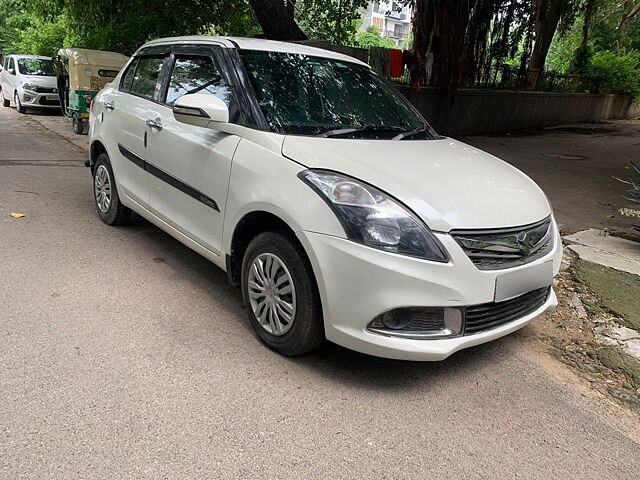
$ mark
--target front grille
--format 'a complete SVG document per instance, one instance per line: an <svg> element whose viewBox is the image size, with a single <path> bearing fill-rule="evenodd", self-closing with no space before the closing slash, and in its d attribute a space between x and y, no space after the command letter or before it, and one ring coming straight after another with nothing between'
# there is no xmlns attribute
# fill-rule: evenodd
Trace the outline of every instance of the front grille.
<svg viewBox="0 0 640 480"><path fill-rule="evenodd" d="M37 86L34 90L38 93L57 93L57 89L56 88L44 87Z"/></svg>
<svg viewBox="0 0 640 480"><path fill-rule="evenodd" d="M465 335L470 335L494 328L523 317L539 309L547 300L550 293L551 287L544 287L505 301L488 303L467 307L466 312Z"/></svg>
<svg viewBox="0 0 640 480"><path fill-rule="evenodd" d="M513 267L520 265L526 264L543 257L549 253L553 248L553 238L551 235L535 252L527 256L517 256L509 257L505 255L488 256L484 256L472 253L469 255L473 263L481 270L495 270Z"/></svg>
<svg viewBox="0 0 640 480"><path fill-rule="evenodd" d="M54 105L59 106L59 100L49 100L44 97L41 97L39 100L39 104L44 105Z"/></svg>
<svg viewBox="0 0 640 480"><path fill-rule="evenodd" d="M510 268L529 263L545 256L552 251L554 244L554 234L552 226L551 216L539 222L524 226L501 229L481 230L460 230L449 232L465 252L474 264L481 270L496 270Z"/></svg>

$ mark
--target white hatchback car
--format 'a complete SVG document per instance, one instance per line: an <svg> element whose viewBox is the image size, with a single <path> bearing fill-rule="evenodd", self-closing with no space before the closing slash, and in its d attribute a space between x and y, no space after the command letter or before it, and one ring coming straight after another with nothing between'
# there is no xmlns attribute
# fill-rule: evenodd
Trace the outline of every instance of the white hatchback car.
<svg viewBox="0 0 640 480"><path fill-rule="evenodd" d="M96 96L90 119L90 158L97 211L107 225L122 224L133 210L226 271L231 284L240 285L250 322L264 343L287 356L309 352L325 339L364 353L397 359L442 360L456 351L501 337L518 329L558 303L551 284L560 267L561 243L549 202L539 187L523 173L497 158L455 140L436 135L414 108L392 87L364 63L347 56L301 45L246 38L184 37L152 41L139 49L119 75Z"/></svg>
<svg viewBox="0 0 640 480"><path fill-rule="evenodd" d="M20 55L10 55L5 58L4 68L0 74L0 85L2 89L3 106L9 107L12 100L19 113L26 113L26 108L60 108L55 65L50 57L44 57Z"/></svg>

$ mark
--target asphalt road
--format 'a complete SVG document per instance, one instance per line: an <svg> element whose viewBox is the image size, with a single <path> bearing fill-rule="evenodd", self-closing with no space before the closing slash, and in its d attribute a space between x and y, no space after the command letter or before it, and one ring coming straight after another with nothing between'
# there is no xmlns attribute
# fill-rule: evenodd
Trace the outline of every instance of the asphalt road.
<svg viewBox="0 0 640 480"><path fill-rule="evenodd" d="M238 291L229 286L222 271L137 216L129 227L112 228L101 223L94 208L84 150L13 110L0 108L0 479L256 478L549 478L637 478L640 471L640 434L638 418L598 395L562 366L551 359L533 339L530 328L499 341L459 353L442 363L408 363L376 359L327 344L318 352L300 358L286 359L261 346L249 328ZM9 212L25 213L25 218L12 219Z"/></svg>

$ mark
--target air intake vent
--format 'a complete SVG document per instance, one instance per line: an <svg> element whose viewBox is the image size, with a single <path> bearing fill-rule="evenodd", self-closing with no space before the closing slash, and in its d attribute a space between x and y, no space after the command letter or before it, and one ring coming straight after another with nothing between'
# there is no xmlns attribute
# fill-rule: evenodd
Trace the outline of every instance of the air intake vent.
<svg viewBox="0 0 640 480"><path fill-rule="evenodd" d="M504 324L524 317L537 310L542 307L549 297L551 287L546 287L541 289L535 290L506 301L500 302L494 302L468 307L466 309L466 314L465 335L473 334L495 328Z"/></svg>

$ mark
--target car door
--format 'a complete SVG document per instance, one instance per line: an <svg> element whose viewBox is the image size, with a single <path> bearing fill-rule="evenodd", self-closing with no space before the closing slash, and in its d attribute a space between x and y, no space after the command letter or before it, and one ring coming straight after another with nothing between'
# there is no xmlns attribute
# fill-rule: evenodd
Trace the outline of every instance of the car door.
<svg viewBox="0 0 640 480"><path fill-rule="evenodd" d="M157 118L159 106L156 101L159 90L162 67L168 55L158 53L138 55L128 66L121 79L120 85L101 96L104 115L103 137L110 142L110 156L120 193L147 209L149 202L149 176L145 168L148 128L145 122L149 118Z"/></svg>
<svg viewBox="0 0 640 480"><path fill-rule="evenodd" d="M152 212L196 242L217 254L221 252L223 219L233 154L240 140L239 136L220 132L216 130L179 123L173 116L172 105L181 96L189 93L212 94L226 101L231 111L237 110L232 89L229 85L227 75L221 67L222 62L214 46L185 46L173 48L169 64L170 69L165 82L162 101L164 105L147 118L148 122L147 169L150 174L150 208Z"/></svg>
<svg viewBox="0 0 640 480"><path fill-rule="evenodd" d="M7 66L4 85L2 87L5 92L4 94L6 99L12 101L14 100L15 86L17 71L14 57L9 57L8 61ZM14 71L10 74L9 70Z"/></svg>
<svg viewBox="0 0 640 480"><path fill-rule="evenodd" d="M3 90L6 99L8 97L8 84L6 78L9 74L7 71L10 58L8 56L3 59L2 69L0 72L0 90Z"/></svg>

